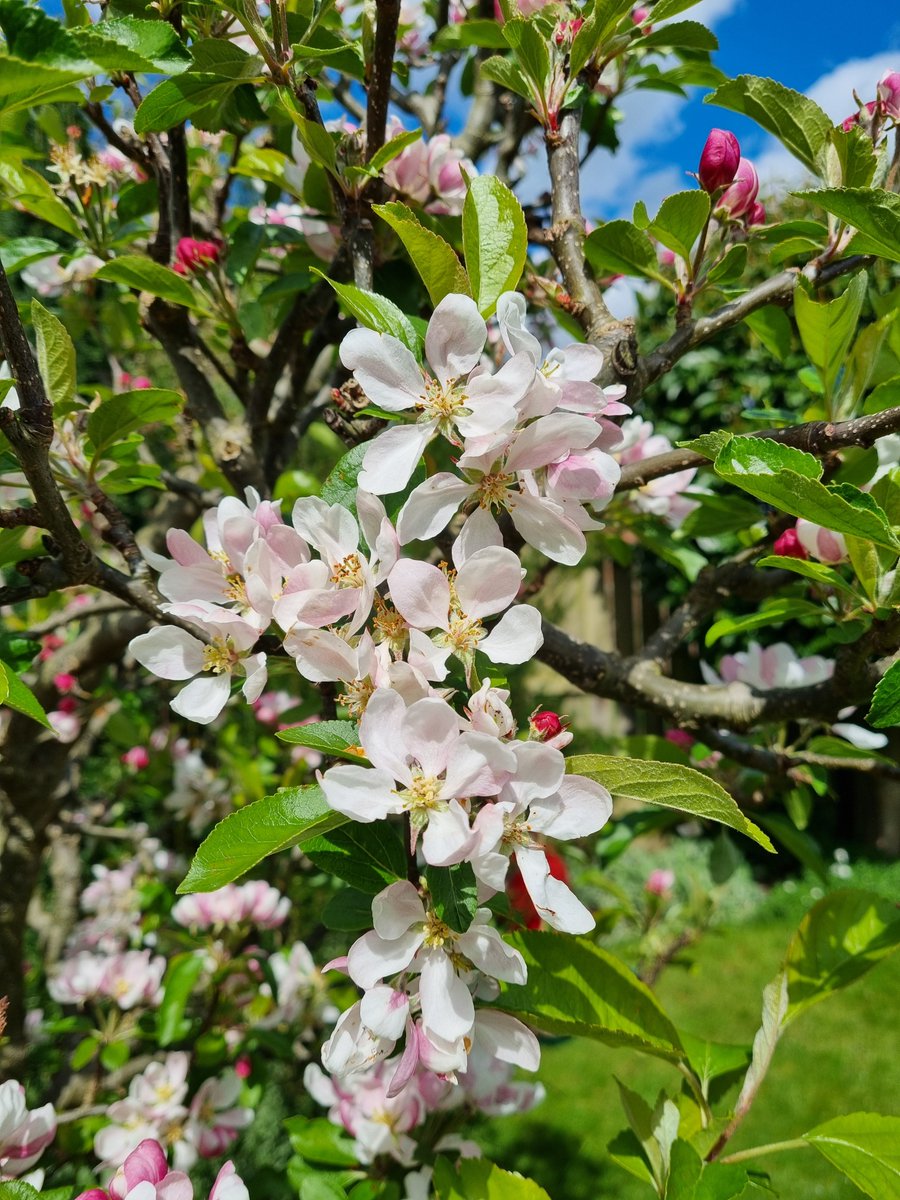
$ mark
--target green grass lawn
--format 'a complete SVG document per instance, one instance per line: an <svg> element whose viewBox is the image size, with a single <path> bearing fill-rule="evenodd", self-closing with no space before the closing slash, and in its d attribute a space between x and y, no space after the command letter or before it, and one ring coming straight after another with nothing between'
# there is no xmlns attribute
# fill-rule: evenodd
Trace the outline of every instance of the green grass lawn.
<svg viewBox="0 0 900 1200"><path fill-rule="evenodd" d="M897 1002L900 995L900 954L886 960L853 986L821 1002L788 1028L751 1112L729 1146L733 1150L797 1137L833 1116L866 1109L900 1116L900 1058L897 1035ZM653 1193L610 1160L606 1143L626 1125L612 1074L652 1101L661 1086L675 1092L680 1082L676 1070L652 1059L585 1040L574 1040L546 1047L540 1075L548 1092L545 1102L531 1113L489 1122L478 1133L486 1154L501 1164L538 1180L554 1200L647 1200ZM671 1018L687 1031L718 1041L749 1044L759 1023L762 988L776 973L796 923L785 919L708 932L683 964L671 965L660 980L656 992ZM811 1148L754 1160L753 1167L767 1171L781 1200L857 1200L862 1194Z"/></svg>

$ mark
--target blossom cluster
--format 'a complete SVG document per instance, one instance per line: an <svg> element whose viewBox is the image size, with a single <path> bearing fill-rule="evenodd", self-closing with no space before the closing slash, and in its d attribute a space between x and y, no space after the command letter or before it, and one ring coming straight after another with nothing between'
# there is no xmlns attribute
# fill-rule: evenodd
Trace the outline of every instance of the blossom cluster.
<svg viewBox="0 0 900 1200"><path fill-rule="evenodd" d="M129 1153L109 1183L107 1189L93 1188L79 1194L76 1200L193 1200L194 1190L189 1178L180 1169L170 1170L164 1148L157 1139L145 1138ZM236 1172L233 1163L227 1161L219 1171L208 1196L208 1200L249 1200L248 1190Z"/></svg>

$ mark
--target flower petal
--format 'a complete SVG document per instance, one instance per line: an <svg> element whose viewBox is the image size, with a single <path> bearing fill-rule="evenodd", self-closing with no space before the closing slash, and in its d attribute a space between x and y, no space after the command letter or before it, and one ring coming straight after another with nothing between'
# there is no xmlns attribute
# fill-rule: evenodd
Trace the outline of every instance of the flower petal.
<svg viewBox="0 0 900 1200"><path fill-rule="evenodd" d="M425 355L435 374L442 384L470 373L479 362L487 336L487 327L473 299L462 294L450 293L443 298L435 309L427 329L425 343Z"/></svg>
<svg viewBox="0 0 900 1200"><path fill-rule="evenodd" d="M449 472L439 472L414 489L402 507L397 519L397 533L402 546L413 540L422 540L433 537L444 529L464 501L475 490L473 486Z"/></svg>
<svg viewBox="0 0 900 1200"><path fill-rule="evenodd" d="M421 1002L423 1027L427 1033L432 1031L440 1038L451 1042L470 1033L474 1020L474 1005L468 988L459 978L448 955L442 949L434 948L423 953L419 994Z"/></svg>
<svg viewBox="0 0 900 1200"><path fill-rule="evenodd" d="M433 437L437 427L436 421L404 425L396 425L380 433L369 445L363 459L363 468L358 475L358 486L368 492L378 495L391 494L403 490L407 485L428 443Z"/></svg>
<svg viewBox="0 0 900 1200"><path fill-rule="evenodd" d="M455 584L458 597L463 611L467 616L478 619L504 611L513 602L520 588L524 572L518 557L513 551L500 547L489 547L474 552L459 568Z"/></svg>
<svg viewBox="0 0 900 1200"><path fill-rule="evenodd" d="M158 677L173 680L189 679L203 670L204 660L204 644L188 632L178 627L166 625L157 627L131 640L128 649L139 663Z"/></svg>
<svg viewBox="0 0 900 1200"><path fill-rule="evenodd" d="M388 579L391 598L394 605L408 623L421 630L440 628L445 630L449 629L450 586L446 575L434 565L410 559L401 559L394 567Z"/></svg>
<svg viewBox="0 0 900 1200"><path fill-rule="evenodd" d="M424 383L421 371L412 352L397 338L365 329L355 329L346 335L340 346L341 363L354 374L370 401L388 411L398 412L416 405L424 394Z"/></svg>
<svg viewBox="0 0 900 1200"><path fill-rule="evenodd" d="M203 675L193 680L171 701L171 707L176 713L200 724L209 724L219 715L227 702L230 694L231 676L225 673L218 675Z"/></svg>
<svg viewBox="0 0 900 1200"><path fill-rule="evenodd" d="M495 662L514 664L526 662L532 658L543 643L540 612L531 605L518 605L507 612L479 644L479 649Z"/></svg>
<svg viewBox="0 0 900 1200"><path fill-rule="evenodd" d="M385 818L388 814L402 811L402 804L394 789L394 778L389 772L350 764L342 764L327 771L321 776L320 785L331 808L362 823L368 823Z"/></svg>
<svg viewBox="0 0 900 1200"><path fill-rule="evenodd" d="M516 862L529 895L539 915L551 927L560 931L575 934L584 934L591 931L595 925L594 917L564 882L552 877L545 852L539 849L519 848L515 851Z"/></svg>

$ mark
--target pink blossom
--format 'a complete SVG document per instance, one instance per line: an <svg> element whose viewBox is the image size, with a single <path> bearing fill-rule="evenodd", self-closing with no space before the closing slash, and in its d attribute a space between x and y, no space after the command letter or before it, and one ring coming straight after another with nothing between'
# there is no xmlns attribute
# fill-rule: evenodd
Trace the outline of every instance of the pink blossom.
<svg viewBox="0 0 900 1200"><path fill-rule="evenodd" d="M630 494L632 501L640 510L652 513L664 519L670 526L677 527L697 506L697 502L681 495L690 486L696 475L696 469L689 469L655 479ZM655 432L652 423L638 416L623 421L621 430L625 446L616 452L621 464L635 464L673 449L672 444L667 437Z"/></svg>
<svg viewBox="0 0 900 1200"><path fill-rule="evenodd" d="M733 183L728 187L717 202L716 211L725 213L735 220L749 213L755 204L759 188L759 179L753 164L748 160L741 158L738 164Z"/></svg>
<svg viewBox="0 0 900 1200"><path fill-rule="evenodd" d="M286 920L290 905L289 899L262 880L254 880L240 885L230 884L211 892L190 894L180 898L173 907L171 913L172 918L181 925L195 931L217 927L234 926L248 923L260 928L277 928Z"/></svg>
<svg viewBox="0 0 900 1200"><path fill-rule="evenodd" d="M425 698L406 707L401 697L391 689L378 689L369 701L359 727L360 742L372 768L351 764L335 766L321 776L320 783L330 806L355 820L367 823L395 813L410 812L414 839L424 829L423 850L426 861L439 867L462 861L472 844L468 814L460 799L497 794L515 766L515 759L508 747L486 733L460 732L459 717L445 701Z"/></svg>
<svg viewBox="0 0 900 1200"><path fill-rule="evenodd" d="M143 770L150 764L150 756L148 750L143 746L134 746L125 752L121 757L120 761L125 765L136 770Z"/></svg>
<svg viewBox="0 0 900 1200"><path fill-rule="evenodd" d="M888 70L883 76L878 85L877 94L885 113L896 121L900 121L900 72Z"/></svg>
<svg viewBox="0 0 900 1200"><path fill-rule="evenodd" d="M82 726L82 721L77 715L60 708L47 713L48 721L61 742L67 744L74 742L80 734Z"/></svg>
<svg viewBox="0 0 900 1200"><path fill-rule="evenodd" d="M78 682L75 676L69 673L62 672L53 677L53 686L62 694L66 694L76 690L78 686Z"/></svg>
<svg viewBox="0 0 900 1200"><path fill-rule="evenodd" d="M764 649L757 642L750 642L746 651L724 656L720 662L718 675L701 661L701 670L707 682L713 684L740 682L759 690L807 686L825 681L834 674L834 661L818 656L798 657L792 647L780 641Z"/></svg>
<svg viewBox="0 0 900 1200"><path fill-rule="evenodd" d="M189 237L182 237L178 242L175 249L175 260L173 268L178 274L186 274L202 272L219 261L222 255L222 247L218 242L207 240L200 240Z"/></svg>
<svg viewBox="0 0 900 1200"><path fill-rule="evenodd" d="M868 101L863 108L843 119L842 124L842 128L844 132L848 132L856 126L863 123L862 114L865 113L869 123L880 110L880 105L878 101Z"/></svg>
<svg viewBox="0 0 900 1200"><path fill-rule="evenodd" d="M561 750L573 740L573 735L568 731L568 727L556 712L548 710L538 710L529 718L530 736L533 740L539 741Z"/></svg>
<svg viewBox="0 0 900 1200"><path fill-rule="evenodd" d="M696 739L685 730L677 729L670 729L665 732L665 739L672 744L685 751L689 751L695 743Z"/></svg>
<svg viewBox="0 0 900 1200"><path fill-rule="evenodd" d="M53 1139L56 1132L56 1117L53 1105L49 1103L31 1111L26 1107L25 1090L22 1084L12 1078L0 1085L0 1178L17 1177L30 1170Z"/></svg>
<svg viewBox="0 0 900 1200"><path fill-rule="evenodd" d="M241 1079L236 1071L226 1071L218 1078L209 1078L202 1083L190 1104L188 1122L188 1134L201 1157L217 1157L225 1153L241 1131L253 1121L253 1110L237 1104L241 1089Z"/></svg>
<svg viewBox="0 0 900 1200"><path fill-rule="evenodd" d="M645 883L645 891L652 895L662 897L667 895L672 889L677 879L673 870L656 868L652 870Z"/></svg>
<svg viewBox="0 0 900 1200"><path fill-rule="evenodd" d="M701 155L698 173L698 177L701 187L707 192L712 194L732 183L735 178L741 160L740 147L737 138L731 132L719 129L713 129L708 136Z"/></svg>

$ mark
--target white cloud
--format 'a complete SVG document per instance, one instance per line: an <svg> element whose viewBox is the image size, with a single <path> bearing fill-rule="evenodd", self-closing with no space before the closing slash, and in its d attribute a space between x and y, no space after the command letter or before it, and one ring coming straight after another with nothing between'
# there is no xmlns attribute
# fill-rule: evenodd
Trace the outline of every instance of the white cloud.
<svg viewBox="0 0 900 1200"><path fill-rule="evenodd" d="M701 2L685 14L686 18L698 21L712 28L719 22L729 16L737 9L743 5L743 0L701 0Z"/></svg>
<svg viewBox="0 0 900 1200"><path fill-rule="evenodd" d="M841 64L815 81L811 86L802 90L812 99L837 123L855 110L853 94L854 88L863 101L874 100L877 83L885 71L897 68L900 63L900 52L885 52L866 58L857 58ZM773 138L768 138L762 153L753 159L763 185L763 191L795 186L809 178L806 169Z"/></svg>

